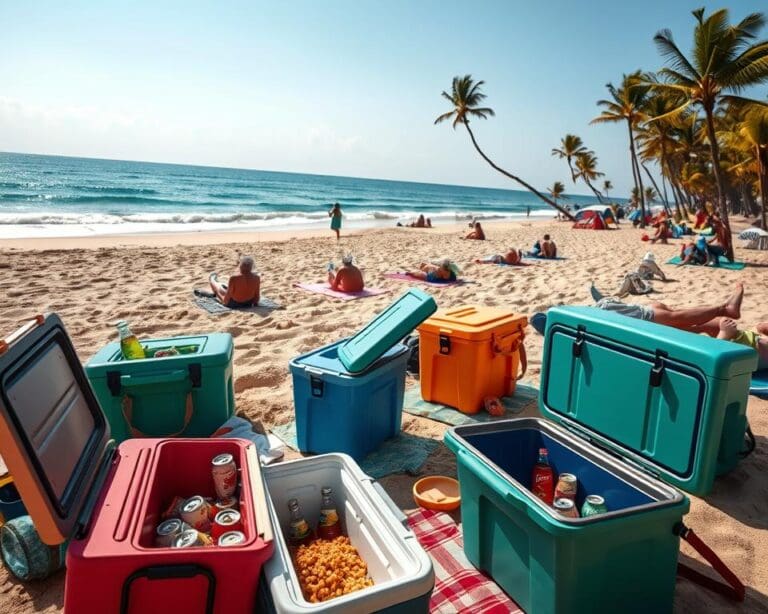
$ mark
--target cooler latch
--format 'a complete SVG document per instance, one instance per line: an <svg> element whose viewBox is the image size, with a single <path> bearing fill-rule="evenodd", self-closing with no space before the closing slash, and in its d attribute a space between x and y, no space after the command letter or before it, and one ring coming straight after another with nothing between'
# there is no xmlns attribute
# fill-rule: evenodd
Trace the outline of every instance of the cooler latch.
<svg viewBox="0 0 768 614"><path fill-rule="evenodd" d="M121 375L120 371L108 371L106 375L107 377L107 385L113 397L114 396L120 396L121 391L122 387L121 379Z"/></svg>
<svg viewBox="0 0 768 614"><path fill-rule="evenodd" d="M660 386L665 368L665 358L669 355L666 353L657 349L654 364L650 371L649 384L652 387L656 387Z"/></svg>
<svg viewBox="0 0 768 614"><path fill-rule="evenodd" d="M575 357L580 357L582 353L585 339L585 328L580 325L577 329L574 343L572 345L572 355Z"/></svg>
<svg viewBox="0 0 768 614"><path fill-rule="evenodd" d="M189 377L193 388L197 388L201 387L202 374L201 365L198 363L188 364Z"/></svg>
<svg viewBox="0 0 768 614"><path fill-rule="evenodd" d="M311 392L312 396L318 398L323 397L324 393L324 381L320 377L314 376L310 376L310 382Z"/></svg>
<svg viewBox="0 0 768 614"><path fill-rule="evenodd" d="M439 337L439 353L443 355L448 355L451 351L451 340L448 335L440 334Z"/></svg>

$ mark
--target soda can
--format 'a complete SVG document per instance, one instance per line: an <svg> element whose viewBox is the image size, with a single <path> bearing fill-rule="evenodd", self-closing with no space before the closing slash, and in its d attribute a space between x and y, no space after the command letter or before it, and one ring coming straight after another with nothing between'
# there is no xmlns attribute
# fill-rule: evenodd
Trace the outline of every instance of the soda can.
<svg viewBox="0 0 768 614"><path fill-rule="evenodd" d="M211 529L211 535L214 540L218 540L218 538L225 533L235 531L242 531L243 527L240 513L238 511L230 509L226 509L219 512L216 516Z"/></svg>
<svg viewBox="0 0 768 614"><path fill-rule="evenodd" d="M157 527L155 533L155 547L171 547L175 539L185 530L191 528L178 518L173 518L161 522Z"/></svg>
<svg viewBox="0 0 768 614"><path fill-rule="evenodd" d="M238 500L233 496L231 497L225 498L212 501L210 505L211 511L210 515L211 520L214 520L216 515L220 512L226 510L236 510L238 507Z"/></svg>
<svg viewBox="0 0 768 614"><path fill-rule="evenodd" d="M598 495L588 495L586 498L581 510L582 517L586 517L605 513L608 511L604 498Z"/></svg>
<svg viewBox="0 0 768 614"><path fill-rule="evenodd" d="M181 510L186 500L185 498L179 496L175 496L169 504L161 514L161 518L165 520L173 518L180 518L181 514Z"/></svg>
<svg viewBox="0 0 768 614"><path fill-rule="evenodd" d="M220 536L217 542L218 546L227 547L240 545L245 542L245 535L240 531L229 531Z"/></svg>
<svg viewBox="0 0 768 614"><path fill-rule="evenodd" d="M576 476L570 473L561 473L558 477L558 481L554 493L554 499L565 498L575 501L577 492L578 484Z"/></svg>
<svg viewBox="0 0 768 614"><path fill-rule="evenodd" d="M213 545L213 541L210 536L194 529L189 529L183 532L174 540L172 547L175 548L184 548L204 546L208 546Z"/></svg>
<svg viewBox="0 0 768 614"><path fill-rule="evenodd" d="M579 518L579 513L575 505L574 501L567 498L560 498L554 500L554 509L560 514L565 517L574 518Z"/></svg>
<svg viewBox="0 0 768 614"><path fill-rule="evenodd" d="M225 499L233 496L237 486L237 468L232 454L225 453L215 456L212 460L212 473L217 499Z"/></svg>
<svg viewBox="0 0 768 614"><path fill-rule="evenodd" d="M181 516L182 520L198 531L208 533L211 528L211 523L209 517L209 506L202 496L193 496L186 501L182 507Z"/></svg>

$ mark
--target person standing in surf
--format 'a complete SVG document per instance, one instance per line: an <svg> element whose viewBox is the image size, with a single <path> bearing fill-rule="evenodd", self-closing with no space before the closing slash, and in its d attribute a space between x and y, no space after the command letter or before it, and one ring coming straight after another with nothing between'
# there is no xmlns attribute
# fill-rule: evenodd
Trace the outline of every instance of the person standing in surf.
<svg viewBox="0 0 768 614"><path fill-rule="evenodd" d="M342 222L342 214L341 209L339 203L335 203L328 213L331 218L331 222L330 227L336 234L337 242L340 238L340 230Z"/></svg>

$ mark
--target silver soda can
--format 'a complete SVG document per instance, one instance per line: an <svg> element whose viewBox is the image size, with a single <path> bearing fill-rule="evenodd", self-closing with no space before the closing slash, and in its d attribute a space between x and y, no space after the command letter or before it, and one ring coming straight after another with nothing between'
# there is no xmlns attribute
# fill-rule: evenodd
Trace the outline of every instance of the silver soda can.
<svg viewBox="0 0 768 614"><path fill-rule="evenodd" d="M215 456L212 460L212 473L217 499L226 499L234 495L237 485L237 468L232 454L225 453Z"/></svg>
<svg viewBox="0 0 768 614"><path fill-rule="evenodd" d="M218 540L218 546L226 547L235 546L239 545L245 542L245 536L243 532L239 531L230 531L220 536Z"/></svg>
<svg viewBox="0 0 768 614"><path fill-rule="evenodd" d="M184 530L189 528L186 524L177 518L162 521L157 527L155 533L155 547L171 547L176 538L181 535Z"/></svg>
<svg viewBox="0 0 768 614"><path fill-rule="evenodd" d="M182 520L198 531L208 533L211 528L211 524L209 516L209 506L202 496L194 496L186 500L181 510L181 516Z"/></svg>
<svg viewBox="0 0 768 614"><path fill-rule="evenodd" d="M190 529L182 532L175 540L172 547L177 548L186 548L212 545L212 541L209 536L194 529Z"/></svg>
<svg viewBox="0 0 768 614"><path fill-rule="evenodd" d="M567 498L559 498L554 500L554 509L560 514L566 517L573 518L579 518L579 513L575 505L574 501Z"/></svg>

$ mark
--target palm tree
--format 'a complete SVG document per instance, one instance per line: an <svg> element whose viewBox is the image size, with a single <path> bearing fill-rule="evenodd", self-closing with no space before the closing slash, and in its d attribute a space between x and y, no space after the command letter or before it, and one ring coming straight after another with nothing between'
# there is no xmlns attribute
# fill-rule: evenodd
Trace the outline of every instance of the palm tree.
<svg viewBox="0 0 768 614"><path fill-rule="evenodd" d="M609 191L614 188L611 181L606 179L603 183L603 190L605 194L606 198L609 198Z"/></svg>
<svg viewBox="0 0 768 614"><path fill-rule="evenodd" d="M611 100L599 100L597 104L603 108L602 114L592 120L590 124L626 122L629 133L629 148L634 180L639 194L641 210L641 227L645 227L645 204L643 198L643 186L635 148L634 129L643 118L642 108L649 89L641 80L641 72L639 71L623 76L621 85L617 88L609 82L606 86L611 96Z"/></svg>
<svg viewBox="0 0 768 614"><path fill-rule="evenodd" d="M578 135L566 134L561 140L560 148L554 148L550 151L553 156L557 156L561 159L566 159L571 175L574 184L577 178L572 163L573 159L588 151L582 140Z"/></svg>
<svg viewBox="0 0 768 614"><path fill-rule="evenodd" d="M650 206L657 198L658 194L654 188L649 186L644 189L644 195L646 203Z"/></svg>
<svg viewBox="0 0 768 614"><path fill-rule="evenodd" d="M719 102L724 101L744 102L740 96L722 94L726 90L738 94L743 88L765 82L768 78L768 41L751 42L766 23L762 13L752 13L735 25L730 25L728 9L721 9L706 17L702 8L692 12L697 22L694 31L694 46L690 60L682 53L673 40L671 31L666 29L657 33L654 40L660 52L670 66L658 71L665 81L650 85L660 91L673 91L683 93L686 98L685 102L671 113L678 113L692 105L699 105L704 112L713 170L717 187L718 205L723 220L730 231L725 195L725 186L720 161L720 153L715 131L715 111ZM733 259L732 247L727 257Z"/></svg>
<svg viewBox="0 0 768 614"><path fill-rule="evenodd" d="M758 192L761 203L761 214L762 228L768 230L768 109L753 106L746 114L739 130L739 134L753 149L756 162L758 181L757 179Z"/></svg>
<svg viewBox="0 0 768 614"><path fill-rule="evenodd" d="M451 93L443 91L442 96L451 102L454 108L450 111L442 114L435 119L435 124L454 118L452 123L454 130L458 124L463 124L469 134L474 147L483 159L495 170L523 186L545 202L556 209L568 219L573 220L573 216L554 202L523 180L498 166L481 150L469 125L469 116L484 119L495 114L491 108L477 106L487 97L481 91L482 81L475 82L469 74L462 77L453 77Z"/></svg>
<svg viewBox="0 0 768 614"><path fill-rule="evenodd" d="M559 197L565 199L568 197L564 195L565 187L563 183L557 180L548 190L550 196L556 204Z"/></svg>
<svg viewBox="0 0 768 614"><path fill-rule="evenodd" d="M597 198L598 202L602 203L602 197L599 191L593 186L592 182L605 175L597 170L597 158L593 152L588 151L579 155L576 159L576 167L578 171L575 176L582 179L593 192Z"/></svg>

